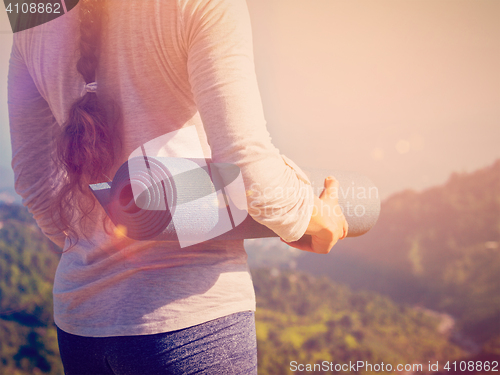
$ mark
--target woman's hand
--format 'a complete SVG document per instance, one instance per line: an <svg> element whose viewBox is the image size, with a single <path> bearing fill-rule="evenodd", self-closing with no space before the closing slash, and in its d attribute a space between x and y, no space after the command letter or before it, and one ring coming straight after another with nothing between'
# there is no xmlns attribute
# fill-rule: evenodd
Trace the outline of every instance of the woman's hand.
<svg viewBox="0 0 500 375"><path fill-rule="evenodd" d="M348 228L347 222L338 203L338 198L339 182L331 176L325 179L324 186L325 187L319 198L315 196L315 204L309 225L303 237L297 241L291 242L282 241L295 248L302 250L323 254L327 254L339 239L343 239L347 236Z"/></svg>

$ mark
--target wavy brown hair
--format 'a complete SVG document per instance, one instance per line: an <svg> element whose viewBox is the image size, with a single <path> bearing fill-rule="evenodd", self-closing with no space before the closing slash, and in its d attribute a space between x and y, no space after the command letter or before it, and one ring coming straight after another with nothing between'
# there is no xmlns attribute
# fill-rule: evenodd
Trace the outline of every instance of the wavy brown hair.
<svg viewBox="0 0 500 375"><path fill-rule="evenodd" d="M96 203L91 194L88 184L107 180L107 176L115 161L113 137L115 137L112 124L108 120L105 108L99 99L98 94L94 92L87 92L74 102L70 109L67 121L63 125L60 133L56 141L56 162L65 173L65 182L55 197L55 201L52 206L61 230L65 231L71 241L73 247L78 240L78 236L72 226L76 209L84 216L79 218L80 222L94 209ZM79 4L80 20L79 58L76 68L83 78L86 84L96 81L96 71L98 66L101 40L101 32L105 9L103 0L80 0Z"/></svg>

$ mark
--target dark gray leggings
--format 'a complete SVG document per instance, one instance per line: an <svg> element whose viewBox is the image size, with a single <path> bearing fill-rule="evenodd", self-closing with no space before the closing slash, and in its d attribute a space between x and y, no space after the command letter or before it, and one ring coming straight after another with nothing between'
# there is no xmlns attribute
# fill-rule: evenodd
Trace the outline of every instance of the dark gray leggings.
<svg viewBox="0 0 500 375"><path fill-rule="evenodd" d="M248 311L234 314L181 330L151 335L108 337L99 338L78 336L67 333L58 328L58 339L60 352L66 375L94 375L109 374L115 375L184 374L257 374L257 356L254 312Z"/></svg>

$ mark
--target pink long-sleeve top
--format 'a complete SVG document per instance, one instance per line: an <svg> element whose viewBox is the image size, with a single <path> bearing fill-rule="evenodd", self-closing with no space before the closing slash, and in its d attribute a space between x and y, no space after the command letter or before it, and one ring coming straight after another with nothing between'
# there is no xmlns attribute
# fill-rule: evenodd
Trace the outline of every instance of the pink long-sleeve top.
<svg viewBox="0 0 500 375"><path fill-rule="evenodd" d="M114 169L124 162L133 150L162 135L189 126L196 127L202 147L215 162L232 163L240 167L245 184L254 192L247 195L252 217L289 241L299 239L305 231L311 217L313 198L311 186L299 169L273 146L267 130L255 74L250 20L245 0L106 0L107 13L102 34L102 45L97 76L99 99L112 99L120 110L120 119L117 131L122 145ZM83 336L109 336L151 334L181 329L236 312L255 309L255 298L242 241L210 241L184 248L170 242L132 241L103 229L104 210L96 204L89 226L75 228L81 234L77 245L63 253L55 276L54 289L54 316L56 324L64 331ZM77 7L51 22L15 34L10 63L8 93L15 187L42 230L49 238L67 249L69 242L48 214L53 195L62 182L61 175L52 161L54 149L53 137L65 121L71 104L81 95L84 83L77 71L79 25ZM164 145L173 156L188 152L190 142Z"/></svg>

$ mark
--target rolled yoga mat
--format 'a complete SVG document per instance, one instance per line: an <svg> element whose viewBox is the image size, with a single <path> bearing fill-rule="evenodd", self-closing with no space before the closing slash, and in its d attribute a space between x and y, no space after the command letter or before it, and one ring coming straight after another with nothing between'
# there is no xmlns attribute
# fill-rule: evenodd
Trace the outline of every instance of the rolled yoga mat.
<svg viewBox="0 0 500 375"><path fill-rule="evenodd" d="M184 247L211 239L222 240L230 240L269 237L277 237L273 231L255 221L247 213L246 191L240 170L236 165L221 163L212 163L206 159L192 159L169 157L132 157L120 167L111 182L89 185L92 191L114 224L121 227L127 237L139 240L177 241ZM380 201L377 188L367 177L351 172L319 170L313 170L306 173L311 181L315 195L319 195L323 189L325 177L332 175L339 181L339 203L349 225L348 238L364 234L376 224L380 210Z"/></svg>

